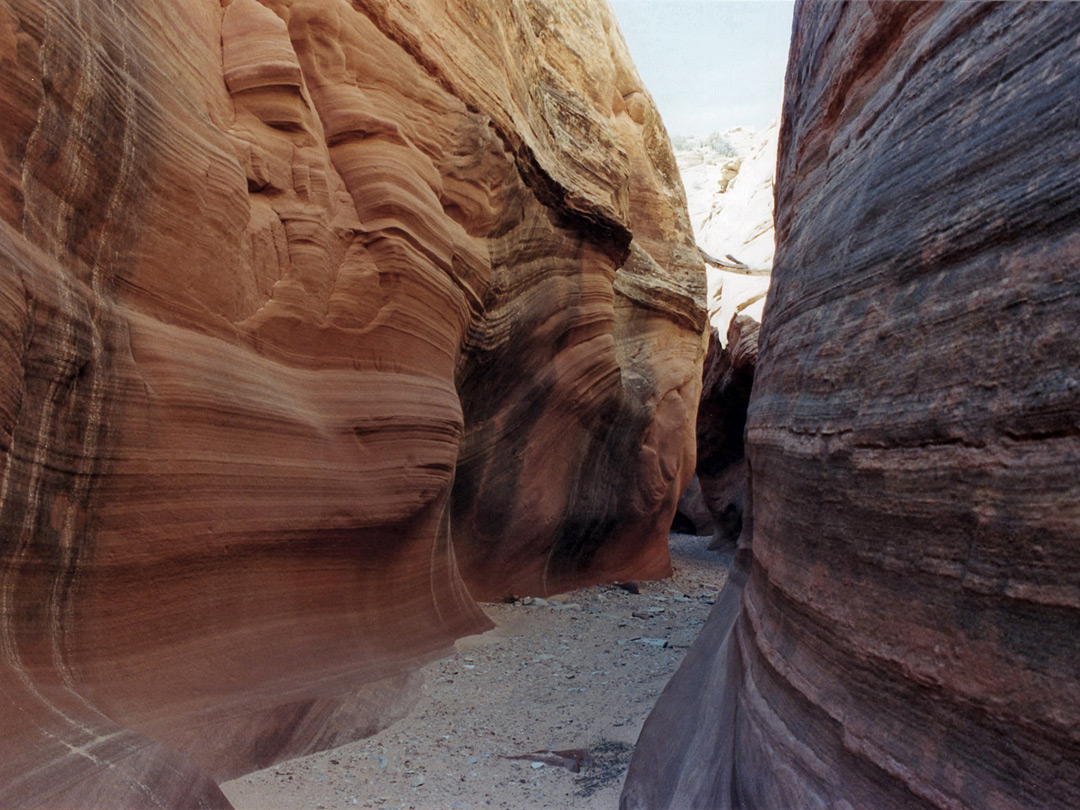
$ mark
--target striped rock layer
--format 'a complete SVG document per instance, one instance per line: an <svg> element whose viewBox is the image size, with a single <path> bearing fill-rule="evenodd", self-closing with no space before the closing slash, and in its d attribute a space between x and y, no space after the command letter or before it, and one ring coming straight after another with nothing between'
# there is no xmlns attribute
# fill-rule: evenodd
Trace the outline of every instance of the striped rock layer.
<svg viewBox="0 0 1080 810"><path fill-rule="evenodd" d="M913 810L1062 810L1080 806L1080 346L1080 8L1059 3L804 3L798 5L788 71L777 183L777 251L747 422L751 491L735 580L645 726L623 794L623 808L903 808Z"/></svg>
<svg viewBox="0 0 1080 810"><path fill-rule="evenodd" d="M460 636L489 626L474 598L555 591L604 579L659 576L669 571L665 532L692 469L704 321L704 273L693 246L671 149L605 4L583 0L474 2L470 0L5 0L0 3L0 807L226 806L215 780L371 733L401 715L416 687L414 670Z"/></svg>

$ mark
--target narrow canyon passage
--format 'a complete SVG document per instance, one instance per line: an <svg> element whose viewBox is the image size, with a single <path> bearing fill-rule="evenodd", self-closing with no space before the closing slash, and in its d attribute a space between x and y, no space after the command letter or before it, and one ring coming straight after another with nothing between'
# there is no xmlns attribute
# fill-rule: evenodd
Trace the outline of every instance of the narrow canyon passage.
<svg viewBox="0 0 1080 810"><path fill-rule="evenodd" d="M726 579L731 553L706 550L710 538L671 534L674 577L662 581L637 583L637 594L612 585L588 587L550 598L482 605L496 629L457 641L454 655L424 667L420 700L406 718L368 739L290 761L222 784L222 788L237 810L312 810L338 808L420 810L424 808L489 808L505 810L608 809L616 807L625 772L644 719L700 629ZM577 774L550 761L508 758L546 750L563 751L585 749L592 761L583 761Z"/></svg>
<svg viewBox="0 0 1080 810"><path fill-rule="evenodd" d="M668 113L636 66L614 7L651 9L639 31L711 68L762 33L745 18L713 49L675 46L655 0L0 0L0 809L282 808L400 810L1078 810L1080 792L1080 3L798 2L779 36L787 74L768 120L699 135ZM670 70L698 113L720 95ZM725 2L678 0L678 17Z"/></svg>

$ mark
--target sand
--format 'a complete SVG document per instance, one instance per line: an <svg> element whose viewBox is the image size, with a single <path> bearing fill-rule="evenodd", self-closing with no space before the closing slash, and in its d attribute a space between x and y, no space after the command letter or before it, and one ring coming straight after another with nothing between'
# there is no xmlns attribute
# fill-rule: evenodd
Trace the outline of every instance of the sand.
<svg viewBox="0 0 1080 810"><path fill-rule="evenodd" d="M368 739L277 765L221 785L236 810L362 808L413 810L476 809L545 810L616 808L625 772L639 731L654 702L695 637L726 578L731 556L705 550L709 538L672 534L671 545L675 576L669 580L638 584L638 595L612 585L588 588L551 598L482 606L497 627L488 633L458 640L454 655L425 666L422 695L409 717ZM568 764L586 758L578 773L556 764L559 758L534 754L541 751L572 751L561 760Z"/></svg>

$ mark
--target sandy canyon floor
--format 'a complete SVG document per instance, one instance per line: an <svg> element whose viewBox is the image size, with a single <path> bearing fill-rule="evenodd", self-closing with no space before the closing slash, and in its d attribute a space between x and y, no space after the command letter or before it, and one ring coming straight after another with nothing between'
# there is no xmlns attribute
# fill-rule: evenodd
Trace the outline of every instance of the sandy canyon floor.
<svg viewBox="0 0 1080 810"><path fill-rule="evenodd" d="M727 576L731 555L706 550L709 538L671 534L674 578L658 582L637 583L639 594L613 586L590 587L548 599L483 605L496 629L457 641L454 655L426 666L421 699L407 718L369 739L295 760L224 783L223 790L238 810L362 808L398 810L615 808L633 747L648 712L699 630Z"/></svg>

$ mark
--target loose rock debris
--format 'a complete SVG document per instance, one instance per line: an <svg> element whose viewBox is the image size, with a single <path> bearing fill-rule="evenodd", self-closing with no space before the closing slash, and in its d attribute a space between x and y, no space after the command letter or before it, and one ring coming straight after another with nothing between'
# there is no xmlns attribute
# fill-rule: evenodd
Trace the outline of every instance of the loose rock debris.
<svg viewBox="0 0 1080 810"><path fill-rule="evenodd" d="M517 760L526 760L532 762L534 769L538 764L563 767L574 773L580 772L583 767L590 767L594 763L593 756L585 749L570 749L557 751L546 750L534 752L530 754L503 757L504 759Z"/></svg>
<svg viewBox="0 0 1080 810"><path fill-rule="evenodd" d="M731 556L706 550L709 538L672 534L671 543L675 576L665 581L635 583L637 593L612 584L544 598L528 597L483 606L498 627L487 633L458 640L455 655L426 666L422 698L407 718L368 739L302 758L223 784L223 790L237 809L309 810L316 807L415 810L609 810L617 806L623 778L644 719L700 628L726 578Z"/></svg>

